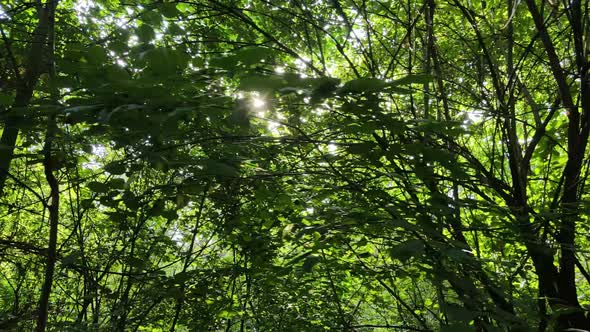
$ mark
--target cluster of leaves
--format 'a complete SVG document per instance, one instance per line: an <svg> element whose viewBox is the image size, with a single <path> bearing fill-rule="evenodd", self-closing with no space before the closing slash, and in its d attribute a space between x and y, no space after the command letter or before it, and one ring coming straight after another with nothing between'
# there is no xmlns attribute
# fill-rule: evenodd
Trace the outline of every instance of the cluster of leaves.
<svg viewBox="0 0 590 332"><path fill-rule="evenodd" d="M589 169L586 148L590 127L590 79L587 55L588 17L580 3L497 1L470 2L296 1L38 1L8 0L0 8L0 94L0 330L107 331L477 331L590 329L587 223L585 185Z"/></svg>

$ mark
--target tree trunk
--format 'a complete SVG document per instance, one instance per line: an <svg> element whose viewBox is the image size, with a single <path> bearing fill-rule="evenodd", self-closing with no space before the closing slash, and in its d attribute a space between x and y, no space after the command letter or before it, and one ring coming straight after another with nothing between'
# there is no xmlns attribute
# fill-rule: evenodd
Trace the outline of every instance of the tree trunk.
<svg viewBox="0 0 590 332"><path fill-rule="evenodd" d="M32 34L30 51L25 71L24 77L17 82L16 97L12 108L20 112L28 105L33 95L33 91L39 80L39 78L46 68L48 55L48 36L50 28L54 26L55 18L55 10L57 6L58 0L53 0L48 2L45 6L39 5L37 9L38 23ZM6 180L8 178L10 170L10 165L14 157L14 151L19 133L19 118L11 114L4 119L2 124L4 129L0 138L0 198L2 196Z"/></svg>
<svg viewBox="0 0 590 332"><path fill-rule="evenodd" d="M49 126L44 148L45 152L44 162L43 162L46 179L51 189L51 203L49 206L49 241L47 253L47 258L44 281L38 307L38 313L36 329L37 332L43 332L46 328L48 315L49 299L51 293L57 256L57 243L59 215L59 184L53 172L55 166L55 161L51 151L53 147L53 140L55 136L56 125L54 115L49 119Z"/></svg>

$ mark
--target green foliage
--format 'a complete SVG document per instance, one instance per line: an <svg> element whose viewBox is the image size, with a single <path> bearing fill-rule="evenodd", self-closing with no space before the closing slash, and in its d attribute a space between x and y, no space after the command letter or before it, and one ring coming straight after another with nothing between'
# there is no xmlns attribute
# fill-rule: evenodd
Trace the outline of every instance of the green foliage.
<svg viewBox="0 0 590 332"><path fill-rule="evenodd" d="M31 2L11 0L0 3L0 292L0 330L107 331L527 331L590 329L589 299L587 193L590 104L586 28L589 22L579 1L568 4L492 1L477 2L289 1L60 1L53 15L50 1Z"/></svg>

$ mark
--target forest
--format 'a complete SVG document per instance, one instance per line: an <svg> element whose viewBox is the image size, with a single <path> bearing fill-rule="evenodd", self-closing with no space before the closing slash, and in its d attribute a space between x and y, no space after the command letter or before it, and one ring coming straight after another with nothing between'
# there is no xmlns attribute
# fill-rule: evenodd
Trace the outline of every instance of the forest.
<svg viewBox="0 0 590 332"><path fill-rule="evenodd" d="M590 1L577 0L1 0L0 13L0 331L217 331L221 332L410 331L590 331L590 199L586 186L590 172Z"/></svg>

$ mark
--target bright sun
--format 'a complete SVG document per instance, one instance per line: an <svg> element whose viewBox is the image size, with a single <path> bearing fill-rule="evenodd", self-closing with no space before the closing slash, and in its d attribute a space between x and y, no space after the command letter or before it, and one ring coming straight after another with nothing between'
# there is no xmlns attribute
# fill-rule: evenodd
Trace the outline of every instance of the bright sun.
<svg viewBox="0 0 590 332"><path fill-rule="evenodd" d="M255 108L263 108L266 104L266 102L262 99L258 97L254 97L252 100L252 106Z"/></svg>

